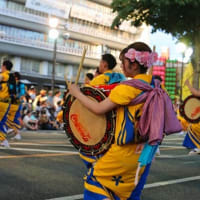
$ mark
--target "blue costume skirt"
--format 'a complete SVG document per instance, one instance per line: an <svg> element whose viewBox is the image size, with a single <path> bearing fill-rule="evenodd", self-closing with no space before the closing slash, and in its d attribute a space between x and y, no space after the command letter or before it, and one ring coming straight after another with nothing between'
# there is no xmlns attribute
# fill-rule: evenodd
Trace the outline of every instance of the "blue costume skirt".
<svg viewBox="0 0 200 200"><path fill-rule="evenodd" d="M185 146L187 148L192 149L196 148L200 148L200 135L196 132L193 131L192 128L191 126L185 137L183 142L183 146Z"/></svg>

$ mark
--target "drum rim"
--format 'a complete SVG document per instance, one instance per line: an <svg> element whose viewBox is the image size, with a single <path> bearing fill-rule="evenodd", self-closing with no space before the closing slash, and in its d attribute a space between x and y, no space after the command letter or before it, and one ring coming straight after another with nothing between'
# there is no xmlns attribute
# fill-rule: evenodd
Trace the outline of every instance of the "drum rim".
<svg viewBox="0 0 200 200"><path fill-rule="evenodd" d="M200 100L200 97L198 97L194 95L191 95L189 96L184 100L182 105L181 105L179 109L181 116L183 116L188 122L193 123L198 123L200 121L200 117L199 117L196 119L192 119L188 117L187 116L185 112L184 108L188 100L192 99L190 98L195 98Z"/></svg>
<svg viewBox="0 0 200 200"><path fill-rule="evenodd" d="M74 135L69 124L69 111L70 107L73 103L75 101L75 97L71 102L71 95L68 95L63 107L63 113L64 129L66 134L70 139L70 141L74 146L77 149L81 152L91 156L92 154L92 156L104 153L108 150L108 148L114 141L115 125L116 111L114 110L108 111L110 112L105 113L106 119L108 119L108 117L110 121L109 122L111 125L109 130L107 132L107 127L106 127L106 131L104 136L99 143L98 143L94 145L87 145L80 142ZM79 89L83 92L91 91L91 89L98 93L103 97L101 98L106 98L105 94L99 89L91 87L83 87ZM108 137L107 144L106 142L104 146L103 140L106 135L108 136L107 139ZM100 149L96 147L99 146L101 145ZM106 124L107 126L108 121L107 120ZM68 116L66 117L66 116L68 112ZM75 144L78 143L80 144ZM84 146L84 150L83 148ZM88 151L87 149L88 147Z"/></svg>

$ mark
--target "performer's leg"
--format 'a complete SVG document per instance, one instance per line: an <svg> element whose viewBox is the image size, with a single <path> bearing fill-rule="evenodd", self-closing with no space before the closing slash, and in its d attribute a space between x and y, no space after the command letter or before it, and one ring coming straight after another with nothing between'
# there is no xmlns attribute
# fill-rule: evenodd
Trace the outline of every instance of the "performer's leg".
<svg viewBox="0 0 200 200"><path fill-rule="evenodd" d="M183 146L184 146L190 149L194 149L193 150L189 152L189 156L190 155L200 154L200 139L199 130L197 131L196 129L196 132L194 131L190 128L187 133L185 137L183 142Z"/></svg>
<svg viewBox="0 0 200 200"><path fill-rule="evenodd" d="M10 133L15 133L11 135L13 139L20 140L21 138L21 134L20 136L19 130L21 129L20 120L21 105L13 104L12 104L9 111L8 116L8 120L7 118L6 124L9 128L9 130L13 130L14 131Z"/></svg>
<svg viewBox="0 0 200 200"><path fill-rule="evenodd" d="M5 124L7 119L8 111L9 113L10 105L8 103L4 102L0 102L0 145L2 146L9 147L9 144L5 136L6 132L6 124Z"/></svg>

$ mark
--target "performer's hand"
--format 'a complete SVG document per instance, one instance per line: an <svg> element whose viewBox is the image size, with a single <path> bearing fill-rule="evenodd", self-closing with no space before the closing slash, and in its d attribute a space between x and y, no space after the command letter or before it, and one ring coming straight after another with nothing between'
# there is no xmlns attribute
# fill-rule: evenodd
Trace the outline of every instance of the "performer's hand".
<svg viewBox="0 0 200 200"><path fill-rule="evenodd" d="M72 96L77 97L78 94L80 94L80 90L78 86L74 84L71 84L69 88L69 92Z"/></svg>

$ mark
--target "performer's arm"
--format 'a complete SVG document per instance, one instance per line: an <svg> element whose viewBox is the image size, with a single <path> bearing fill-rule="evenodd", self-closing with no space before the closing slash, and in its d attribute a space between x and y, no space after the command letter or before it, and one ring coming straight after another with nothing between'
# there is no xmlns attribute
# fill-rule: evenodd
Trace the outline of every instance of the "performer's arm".
<svg viewBox="0 0 200 200"><path fill-rule="evenodd" d="M91 111L96 114L103 114L111 110L116 107L117 107L117 104L113 103L109 98L107 98L104 100L100 102L97 102L92 100L88 97L82 93L81 93L79 88L75 85L74 84L70 86L69 90L70 94L77 98L81 103Z"/></svg>
<svg viewBox="0 0 200 200"><path fill-rule="evenodd" d="M187 86L193 95L198 96L200 96L200 90L198 90L192 87L192 86L189 82L189 80L186 80L185 82L185 86L186 84Z"/></svg>

